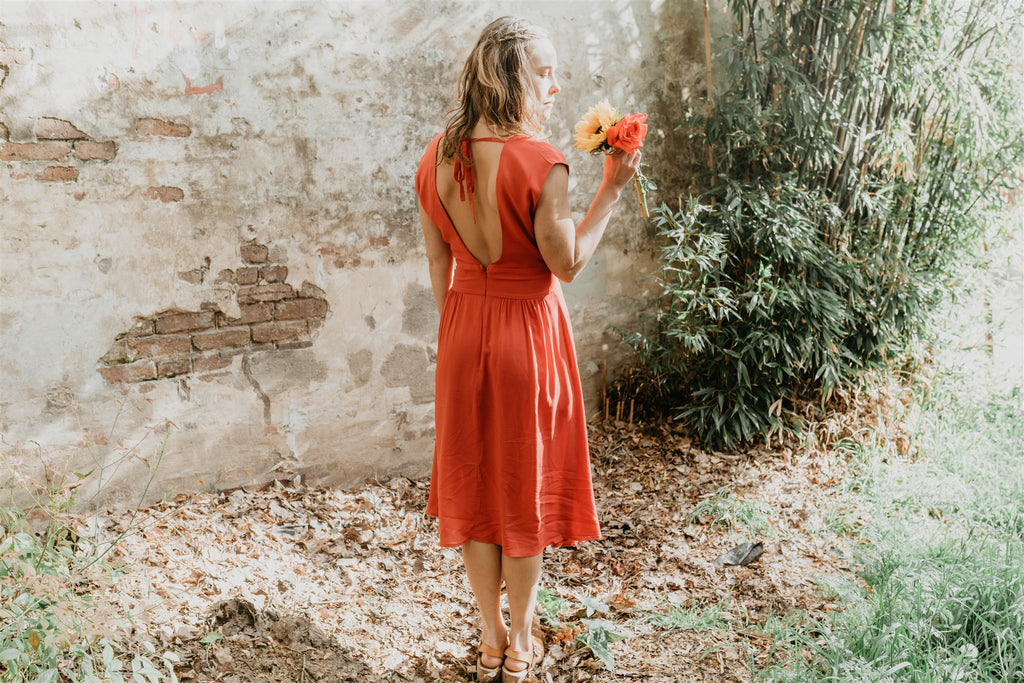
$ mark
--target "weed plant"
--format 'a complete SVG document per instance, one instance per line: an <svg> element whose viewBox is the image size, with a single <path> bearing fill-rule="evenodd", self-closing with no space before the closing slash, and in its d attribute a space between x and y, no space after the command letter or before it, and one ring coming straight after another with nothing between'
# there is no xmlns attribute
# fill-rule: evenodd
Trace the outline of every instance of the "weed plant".
<svg viewBox="0 0 1024 683"><path fill-rule="evenodd" d="M61 472L50 472L46 483L34 482L13 469L13 481L0 483L10 491L11 501L0 507L0 683L54 683L61 680L88 683L156 683L177 680L173 668L178 657L173 651L158 652L152 640L134 633L132 615L101 596L115 584L117 571L107 560L126 534L139 531L129 522L126 530L111 538L103 538L99 506L112 473L125 463L138 459L148 466L147 491L163 455L168 433L166 429L153 457L147 461L140 454L141 444L86 448L92 466L84 473L74 473L70 457ZM92 487L93 491L88 498L93 507L89 514L76 513L76 492ZM16 491L32 503L28 510L14 503ZM126 405L122 401L117 415Z"/></svg>
<svg viewBox="0 0 1024 683"><path fill-rule="evenodd" d="M868 521L860 533L860 580L826 586L844 607L830 622L780 628L775 635L778 641L807 654L808 662L799 657L761 673L761 679L776 681L1024 681L1024 478L1024 419L1021 387L993 391L952 373L940 376L925 399L916 439L919 456L913 461L901 457L887 440L877 439L858 446L847 444L853 476L848 495L857 496L868 510Z"/></svg>
<svg viewBox="0 0 1024 683"><path fill-rule="evenodd" d="M615 672L614 652L611 647L612 643L627 639L630 635L624 628L611 620L611 610L610 606L592 598L584 597L580 599L582 606L567 622L559 618L559 612L565 609L568 605L567 601L551 591L540 589L537 596L539 620L556 632L569 634L576 646L589 651L600 661L608 671Z"/></svg>
<svg viewBox="0 0 1024 683"><path fill-rule="evenodd" d="M643 616L643 622L667 631L691 630L698 632L717 630L726 630L735 621L728 611L728 602L726 598L716 604L698 602L688 605L669 604L667 609L662 612L646 612Z"/></svg>
<svg viewBox="0 0 1024 683"><path fill-rule="evenodd" d="M705 524L713 528L717 527L729 531L744 530L756 536L765 536L770 530L769 513L766 505L741 499L724 486L694 506L688 514L688 522Z"/></svg>

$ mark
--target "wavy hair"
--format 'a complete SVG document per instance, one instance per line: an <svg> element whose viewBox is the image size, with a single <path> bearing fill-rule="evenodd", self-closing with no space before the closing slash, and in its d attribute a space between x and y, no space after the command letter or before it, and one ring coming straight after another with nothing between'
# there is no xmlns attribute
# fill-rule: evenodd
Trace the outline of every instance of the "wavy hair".
<svg viewBox="0 0 1024 683"><path fill-rule="evenodd" d="M448 116L441 145L440 161L445 161L457 156L466 166L471 163L461 151L462 143L471 136L471 132L478 120L484 119L497 134L502 137L539 132L542 128L542 122L537 114L536 97L529 79L530 58L529 47L533 41L548 37L544 31L523 19L505 16L494 20L483 29L463 68L458 85L458 103Z"/></svg>

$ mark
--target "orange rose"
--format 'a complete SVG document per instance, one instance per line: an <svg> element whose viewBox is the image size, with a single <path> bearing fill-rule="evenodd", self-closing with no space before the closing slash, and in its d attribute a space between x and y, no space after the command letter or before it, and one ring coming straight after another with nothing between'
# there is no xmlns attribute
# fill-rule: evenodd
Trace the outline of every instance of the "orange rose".
<svg viewBox="0 0 1024 683"><path fill-rule="evenodd" d="M616 149L631 153L636 151L643 146L643 140L647 133L646 114L642 113L625 116L607 131L607 143Z"/></svg>

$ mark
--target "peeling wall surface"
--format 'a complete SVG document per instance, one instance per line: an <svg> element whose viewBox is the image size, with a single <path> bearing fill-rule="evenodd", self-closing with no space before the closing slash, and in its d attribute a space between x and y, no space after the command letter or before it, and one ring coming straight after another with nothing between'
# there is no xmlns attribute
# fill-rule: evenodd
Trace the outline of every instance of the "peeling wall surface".
<svg viewBox="0 0 1024 683"><path fill-rule="evenodd" d="M631 2L395 2L144 3L0 2L0 377L1 487L12 475L39 483L97 466L113 498L137 497L160 458L148 497L209 488L227 488L297 475L315 483L350 485L371 476L428 473L433 445L433 375L438 317L431 296L413 188L414 169L427 142L441 128L463 60L483 25L500 14L524 15L550 30L558 51L561 87L549 138L571 161L573 211L581 219L600 179L600 161L572 149L572 126L587 107L606 97L623 109L650 113L645 167L665 187L680 187L693 161L677 124L703 91L702 5L690 0L639 0ZM633 196L625 196L590 267L566 291L591 415L597 411L602 361L612 374L629 353L609 326L629 328L641 323L656 294L649 278L657 257L651 227L640 219Z"/></svg>

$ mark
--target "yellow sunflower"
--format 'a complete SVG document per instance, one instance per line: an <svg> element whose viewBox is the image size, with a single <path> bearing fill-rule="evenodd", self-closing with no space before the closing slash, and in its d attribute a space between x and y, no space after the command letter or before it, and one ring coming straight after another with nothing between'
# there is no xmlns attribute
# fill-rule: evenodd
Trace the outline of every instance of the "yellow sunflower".
<svg viewBox="0 0 1024 683"><path fill-rule="evenodd" d="M580 121L575 126L575 146L588 153L594 153L606 142L607 131L615 122L618 116L616 111L609 103L606 99L590 108Z"/></svg>

